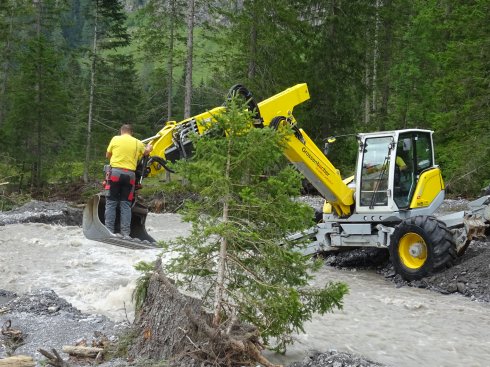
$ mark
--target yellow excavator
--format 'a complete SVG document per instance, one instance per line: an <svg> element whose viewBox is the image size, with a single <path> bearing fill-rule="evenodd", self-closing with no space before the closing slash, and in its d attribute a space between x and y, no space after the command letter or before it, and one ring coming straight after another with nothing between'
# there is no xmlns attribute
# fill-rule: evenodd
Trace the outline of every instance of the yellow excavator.
<svg viewBox="0 0 490 367"><path fill-rule="evenodd" d="M289 125L292 131L284 151L286 157L324 197L323 218L315 227L291 236L291 239L308 241L308 253L342 250L348 248L370 247L387 248L396 272L408 280L418 279L452 264L465 250L471 240L485 237L490 225L490 196L484 196L470 203L470 210L436 218L434 214L444 200L445 188L440 169L435 163L432 130L410 129L358 134L358 156L355 176L344 179L322 151L297 124L292 114L294 107L309 99L309 92L306 84L298 84L259 103L254 101L251 93L241 85L233 86L229 94L242 96L247 102L247 106L253 114L253 125L258 128L279 128L283 125ZM169 122L155 135L143 141L153 144L153 151L150 157L142 163L139 174L141 178L156 175L168 170L166 163L190 157L193 150L192 143L189 137L191 133L204 134L206 126L227 107L221 106L179 122ZM86 238L133 248L154 248L154 239L146 232L145 223L147 209L137 203L133 204L132 240L125 240L111 234L104 226L104 195L96 195L84 208L83 227Z"/></svg>

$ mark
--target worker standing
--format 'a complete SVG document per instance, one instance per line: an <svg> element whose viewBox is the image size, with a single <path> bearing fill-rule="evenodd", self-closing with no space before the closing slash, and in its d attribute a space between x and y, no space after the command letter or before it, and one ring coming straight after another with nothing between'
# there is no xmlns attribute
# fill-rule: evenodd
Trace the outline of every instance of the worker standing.
<svg viewBox="0 0 490 367"><path fill-rule="evenodd" d="M133 130L131 124L123 124L120 130L120 135L112 137L106 152L106 157L110 159L110 172L107 176L106 188L109 191L106 199L105 218L105 225L111 233L115 233L116 210L119 204L120 209L120 234L124 237L129 237L131 225L131 202L133 201L136 181L135 172L137 163L142 156L147 155L152 151L153 147L149 144L145 146L141 141L133 137Z"/></svg>

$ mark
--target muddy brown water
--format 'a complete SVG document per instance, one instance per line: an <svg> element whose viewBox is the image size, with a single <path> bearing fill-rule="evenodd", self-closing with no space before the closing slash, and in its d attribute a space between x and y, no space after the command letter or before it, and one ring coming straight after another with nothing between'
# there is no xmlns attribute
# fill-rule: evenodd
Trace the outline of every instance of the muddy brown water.
<svg viewBox="0 0 490 367"><path fill-rule="evenodd" d="M344 308L322 316L317 315L305 325L305 333L295 334L295 342L284 356L267 354L272 361L287 363L301 359L311 350L324 351L334 349L362 355L369 359L392 366L455 366L490 366L490 308L488 303L478 303L457 294L443 295L423 289L405 287L399 288L379 275L369 271L347 271L325 267L318 273L315 283L321 285L329 281L342 281L348 284L351 292L344 298ZM40 288L50 288L84 312L103 314L115 320L131 319L134 314L131 296L138 274L133 267L139 260L152 261L159 250L132 250L95 242L85 239L79 227L30 223L26 224L12 224L0 227L0 289L21 293ZM148 231L158 239L168 239L188 233L188 225L182 223L177 215L171 214L152 215L148 216Z"/></svg>

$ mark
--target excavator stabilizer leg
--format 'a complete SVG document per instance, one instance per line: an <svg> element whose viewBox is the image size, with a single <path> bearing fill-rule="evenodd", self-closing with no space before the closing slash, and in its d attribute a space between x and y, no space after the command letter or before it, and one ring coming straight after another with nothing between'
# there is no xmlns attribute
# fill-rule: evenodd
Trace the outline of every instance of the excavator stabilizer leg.
<svg viewBox="0 0 490 367"><path fill-rule="evenodd" d="M92 197L85 206L83 214L83 232L86 238L92 240L134 249L152 249L157 248L156 242L147 232L145 227L146 217L149 210L145 207L137 202L133 205L132 210L131 231L130 235L132 239L127 239L111 233L104 225L105 202L106 200L104 194L97 194Z"/></svg>

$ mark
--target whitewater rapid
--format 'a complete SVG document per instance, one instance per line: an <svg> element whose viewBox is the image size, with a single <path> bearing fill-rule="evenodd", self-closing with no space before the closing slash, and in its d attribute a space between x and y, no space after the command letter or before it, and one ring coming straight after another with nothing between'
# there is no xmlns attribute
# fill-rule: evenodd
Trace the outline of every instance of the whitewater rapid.
<svg viewBox="0 0 490 367"><path fill-rule="evenodd" d="M342 281L348 284L350 291L344 300L344 308L322 316L317 315L305 325L305 332L295 335L295 344L291 346L285 356L267 355L272 361L286 363L301 359L311 350L323 351L334 349L362 355L369 359L392 366L403 367L421 366L428 367L458 367L462 366L485 367L490 366L490 306L486 303L477 303L457 294L443 295L423 289L405 287L399 288L371 271L345 271L326 267L318 273L315 283L320 285L330 281ZM85 313L104 314L115 321L132 320L134 316L134 306L130 300L139 274L133 267L138 261L153 261L161 250L133 250L96 242L85 239L80 227L29 223L0 226L0 289L23 293L40 288L50 288ZM149 214L147 221L148 232L158 240L168 240L188 233L189 225L181 222L179 216L174 214Z"/></svg>
<svg viewBox="0 0 490 367"><path fill-rule="evenodd" d="M130 298L139 274L133 267L140 261L153 262L162 251L158 249L142 250L133 250L88 240L83 235L81 227L52 225L39 223L0 225L0 288L18 293L25 293L35 289L44 288L51 288L61 297L66 299L83 312L102 314L116 321L134 318L134 306ZM170 214L150 215L147 219L147 229L158 240L168 240L187 233L188 226L182 223L178 216Z"/></svg>

